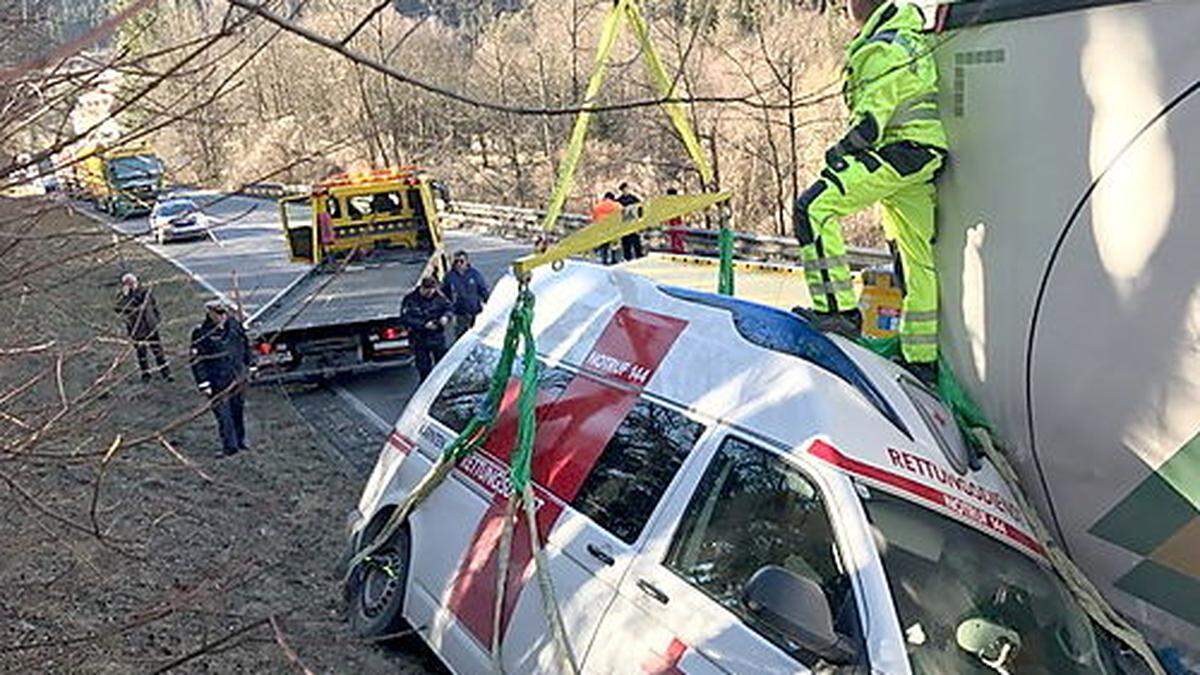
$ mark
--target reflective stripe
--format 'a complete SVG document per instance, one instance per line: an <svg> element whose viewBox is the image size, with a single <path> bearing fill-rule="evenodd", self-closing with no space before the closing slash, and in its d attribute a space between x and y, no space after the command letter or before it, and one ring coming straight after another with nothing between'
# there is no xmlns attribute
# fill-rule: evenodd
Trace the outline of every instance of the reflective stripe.
<svg viewBox="0 0 1200 675"><path fill-rule="evenodd" d="M901 333L901 340L903 344L913 345L928 344L937 344L937 335L912 335Z"/></svg>
<svg viewBox="0 0 1200 675"><path fill-rule="evenodd" d="M920 108L922 109L909 110L896 114L890 119L887 128L892 129L914 121L927 120L940 120L940 114L938 108Z"/></svg>
<svg viewBox="0 0 1200 675"><path fill-rule="evenodd" d="M804 267L814 270L831 269L839 266L848 265L848 256L834 256L821 259L817 259L805 262Z"/></svg>
<svg viewBox="0 0 1200 675"><path fill-rule="evenodd" d="M932 321L937 319L938 315L937 311L923 311L919 312L913 311L903 313L903 318L908 321Z"/></svg>
<svg viewBox="0 0 1200 675"><path fill-rule="evenodd" d="M938 96L936 92L931 92L921 95L915 96L900 102L897 107L897 110L915 107L924 104L932 104L936 105L938 101Z"/></svg>
<svg viewBox="0 0 1200 675"><path fill-rule="evenodd" d="M835 293L841 291L849 291L853 289L851 281L833 281L827 283L813 284L809 286L810 293Z"/></svg>
<svg viewBox="0 0 1200 675"><path fill-rule="evenodd" d="M931 92L904 100L897 105L887 125L888 130L913 121L924 120L936 120L940 119L938 108L938 98L936 93Z"/></svg>

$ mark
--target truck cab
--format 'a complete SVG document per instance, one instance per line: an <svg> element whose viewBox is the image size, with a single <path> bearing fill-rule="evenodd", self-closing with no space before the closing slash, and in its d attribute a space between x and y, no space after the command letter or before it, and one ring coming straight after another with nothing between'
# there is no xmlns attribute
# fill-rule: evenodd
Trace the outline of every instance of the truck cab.
<svg viewBox="0 0 1200 675"><path fill-rule="evenodd" d="M442 247L437 207L432 183L415 168L404 168L339 174L314 185L310 194L281 200L281 212L292 262L315 264L357 253L362 254L380 248L434 251Z"/></svg>
<svg viewBox="0 0 1200 675"><path fill-rule="evenodd" d="M76 168L81 186L87 195L101 211L123 218L133 215L150 213L163 188L164 172L162 162L149 146L142 144L109 148L97 148L86 151L93 153L80 162Z"/></svg>

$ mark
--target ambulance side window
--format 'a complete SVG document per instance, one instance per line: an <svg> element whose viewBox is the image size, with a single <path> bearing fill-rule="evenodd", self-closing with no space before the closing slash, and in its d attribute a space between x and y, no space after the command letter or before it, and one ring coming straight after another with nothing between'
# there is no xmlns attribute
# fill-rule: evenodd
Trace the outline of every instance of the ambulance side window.
<svg viewBox="0 0 1200 675"><path fill-rule="evenodd" d="M486 397L494 370L499 359L499 350L480 344L476 346L446 383L430 407L429 414L435 419L456 432L461 432L466 426ZM538 389L540 400L551 401L564 389L571 376L567 372L557 368L543 367L539 375ZM514 376L520 375L523 360L516 358L513 368Z"/></svg>
<svg viewBox="0 0 1200 675"><path fill-rule="evenodd" d="M824 591L834 616L834 625L841 634L857 635L856 618L850 580L840 561L825 505L817 487L802 473L772 453L733 436L725 439L702 477L681 520L663 565L737 616L745 625L780 647L807 662L810 657L767 620L748 611L741 599L746 582L760 569L773 564L817 583Z"/></svg>
<svg viewBox="0 0 1200 675"><path fill-rule="evenodd" d="M456 432L462 431L486 396L499 354L497 350L481 345L477 345L446 383L430 407L429 414L435 419Z"/></svg>
<svg viewBox="0 0 1200 675"><path fill-rule="evenodd" d="M638 537L671 481L704 430L704 426L676 411L640 398L617 429L571 504L574 508L623 541L632 544Z"/></svg>

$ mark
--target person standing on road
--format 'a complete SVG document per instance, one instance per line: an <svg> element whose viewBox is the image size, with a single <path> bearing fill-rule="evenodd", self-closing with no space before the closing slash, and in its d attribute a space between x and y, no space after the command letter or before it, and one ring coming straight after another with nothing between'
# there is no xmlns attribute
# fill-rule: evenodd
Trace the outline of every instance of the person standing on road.
<svg viewBox="0 0 1200 675"><path fill-rule="evenodd" d="M623 257L625 261L633 260L644 256L640 232L633 232L622 236L621 241ZM617 202L623 207L629 207L641 202L640 198L631 192L628 183L621 183L619 187L620 194L617 198Z"/></svg>
<svg viewBox="0 0 1200 675"><path fill-rule="evenodd" d="M592 207L590 216L592 224L596 224L612 213L619 211L621 207L620 203L616 199L615 193L610 192L606 192L600 200ZM596 249L600 264L604 265L608 265L614 262L610 243L606 242Z"/></svg>
<svg viewBox="0 0 1200 675"><path fill-rule="evenodd" d="M123 316L127 333L134 345L142 380L149 381L156 370L166 380L173 381L164 353L159 332L160 316L154 296L149 289L141 286L136 275L128 272L121 277L121 287L113 310ZM150 352L158 365L152 370L150 366Z"/></svg>
<svg viewBox="0 0 1200 675"><path fill-rule="evenodd" d="M424 277L416 289L412 290L402 299L400 320L402 325L408 329L410 342L419 376L419 381L425 381L434 365L446 354L445 329L451 318L451 303L441 291L437 280L432 277Z"/></svg>
<svg viewBox="0 0 1200 675"><path fill-rule="evenodd" d="M678 216L664 221L668 252L675 254L682 254L686 253L685 233L685 222L683 216ZM679 191L675 188L668 188L666 192L667 196L677 196Z"/></svg>
<svg viewBox="0 0 1200 675"><path fill-rule="evenodd" d="M490 292L485 279L478 269L471 266L467 252L461 250L455 253L451 269L448 273L442 288L443 292L450 301L454 318L454 339L456 340L474 325L477 316L482 310L483 304L487 301Z"/></svg>
<svg viewBox="0 0 1200 675"><path fill-rule="evenodd" d="M193 330L191 354L193 375L200 392L209 398L211 408L217 420L224 456L230 456L247 449L244 422L244 390L247 383L251 355L248 341L242 325L221 299L206 303L206 316L203 322Z"/></svg>

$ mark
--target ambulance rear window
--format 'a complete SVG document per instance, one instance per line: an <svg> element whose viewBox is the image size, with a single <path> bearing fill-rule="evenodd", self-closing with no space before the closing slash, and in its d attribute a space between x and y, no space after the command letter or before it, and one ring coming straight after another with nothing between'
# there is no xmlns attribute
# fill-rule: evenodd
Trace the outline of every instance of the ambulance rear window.
<svg viewBox="0 0 1200 675"><path fill-rule="evenodd" d="M659 286L662 291L677 298L729 311L737 331L746 341L763 348L790 355L806 361L836 376L854 388L902 433L912 439L911 433L888 401L859 367L839 346L795 314L735 298L670 286Z"/></svg>

